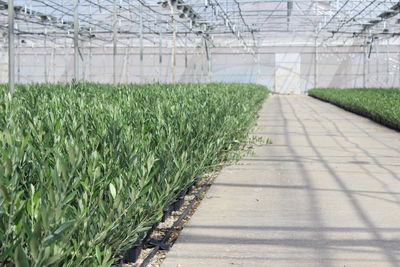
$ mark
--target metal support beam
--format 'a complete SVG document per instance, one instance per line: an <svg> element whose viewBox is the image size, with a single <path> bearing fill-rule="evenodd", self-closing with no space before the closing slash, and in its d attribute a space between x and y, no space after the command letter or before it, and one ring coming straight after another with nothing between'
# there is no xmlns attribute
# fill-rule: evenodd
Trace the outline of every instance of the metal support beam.
<svg viewBox="0 0 400 267"><path fill-rule="evenodd" d="M12 0L8 0L8 75L9 73L8 88L9 92L14 92L15 90L15 63L14 44L14 19L15 15L14 10L14 1Z"/></svg>
<svg viewBox="0 0 400 267"><path fill-rule="evenodd" d="M78 82L79 80L79 39L78 41L79 35L79 14L78 10L79 4L79 0L74 0L74 76L73 80L74 82Z"/></svg>

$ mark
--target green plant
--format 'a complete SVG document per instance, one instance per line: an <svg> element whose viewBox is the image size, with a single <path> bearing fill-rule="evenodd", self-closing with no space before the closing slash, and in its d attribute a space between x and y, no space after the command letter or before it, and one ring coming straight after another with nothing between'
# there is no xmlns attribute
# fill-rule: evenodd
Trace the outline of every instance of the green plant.
<svg viewBox="0 0 400 267"><path fill-rule="evenodd" d="M398 130L400 130L400 88L369 88L347 89L337 89L327 88L325 89L313 89L308 92L310 95L317 98L337 105L341 107L364 116L372 119L378 122Z"/></svg>
<svg viewBox="0 0 400 267"><path fill-rule="evenodd" d="M19 85L14 95L7 94L5 85L1 87L0 105L0 263L7 266L110 266L118 256L136 241L154 223L160 220L163 208L182 190L225 158L228 151L235 149L246 139L260 105L266 96L267 91L263 86L236 84L199 84L177 85L156 84L116 86L85 83L77 85L47 84Z"/></svg>

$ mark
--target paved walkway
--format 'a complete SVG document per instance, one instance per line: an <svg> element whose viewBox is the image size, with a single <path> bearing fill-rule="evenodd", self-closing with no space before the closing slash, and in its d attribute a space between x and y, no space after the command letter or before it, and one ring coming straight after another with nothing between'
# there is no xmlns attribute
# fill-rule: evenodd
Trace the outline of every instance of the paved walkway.
<svg viewBox="0 0 400 267"><path fill-rule="evenodd" d="M268 99L260 113L258 135L272 138L273 145L256 147L256 156L248 157L237 164L224 169L172 249L162 267L227 266L363 266L400 266L400 134L336 107L305 96L273 96Z"/></svg>

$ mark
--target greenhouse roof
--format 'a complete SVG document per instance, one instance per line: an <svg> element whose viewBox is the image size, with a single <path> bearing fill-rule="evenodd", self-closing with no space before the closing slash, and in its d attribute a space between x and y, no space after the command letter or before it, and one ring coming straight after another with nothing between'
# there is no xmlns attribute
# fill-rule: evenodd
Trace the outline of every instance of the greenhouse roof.
<svg viewBox="0 0 400 267"><path fill-rule="evenodd" d="M115 37L119 46L141 44L145 46L157 46L159 38L170 40L175 26L179 46L194 46L206 39L211 46L222 47L240 46L249 50L268 44L294 43L294 38L304 45L305 43L314 44L344 43L355 40L361 43L367 43L377 39L389 39L397 42L399 34L399 19L400 5L398 0L372 1L354 0L319 1L297 0L162 0L80 0L77 7L79 22L79 33L81 40L90 40L93 46L111 46ZM26 45L35 45L44 41L62 45L68 40L72 40L74 29L74 16L75 6L74 1L46 0L15 0L16 22L16 32ZM7 24L7 1L1 0L0 7L1 32L6 36Z"/></svg>

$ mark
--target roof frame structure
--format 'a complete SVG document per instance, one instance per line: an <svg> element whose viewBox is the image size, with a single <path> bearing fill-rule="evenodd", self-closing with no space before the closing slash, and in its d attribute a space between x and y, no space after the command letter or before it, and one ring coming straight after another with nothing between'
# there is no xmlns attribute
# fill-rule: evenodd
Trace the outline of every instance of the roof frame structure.
<svg viewBox="0 0 400 267"><path fill-rule="evenodd" d="M250 53L258 45L270 43L272 38L277 41L295 36L306 36L310 39L318 38L322 44L351 39L361 41L374 37L397 40L399 35L399 23L400 3L396 0L337 0L333 1L311 0L180 0L168 0L176 3L177 21L177 45L199 46L204 38L210 38L213 47L241 46ZM73 39L73 6L70 1L14 0L16 17L16 34L23 38L26 45L35 45L45 38L49 44L64 45L63 37ZM170 11L164 7L168 1L152 0L118 0L118 46L128 46L132 39L143 39L132 44L137 46L141 41L146 46L158 46L158 37L161 33L165 40L172 38L173 28L170 17ZM113 38L113 0L98 1L94 0L79 0L79 38L83 41L91 40L93 46L111 46ZM0 21L4 22L0 28L5 37L6 33L7 3L0 0ZM140 15L143 21L139 23Z"/></svg>

